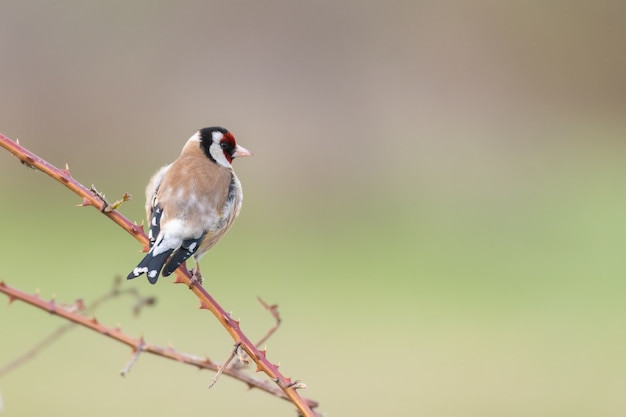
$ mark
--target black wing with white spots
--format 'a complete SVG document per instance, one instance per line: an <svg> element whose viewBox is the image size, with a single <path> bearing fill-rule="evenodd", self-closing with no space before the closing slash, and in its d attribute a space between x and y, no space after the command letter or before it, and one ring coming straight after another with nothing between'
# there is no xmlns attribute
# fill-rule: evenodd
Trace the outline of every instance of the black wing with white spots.
<svg viewBox="0 0 626 417"><path fill-rule="evenodd" d="M168 276L172 273L189 258L196 252L200 245L206 234L206 233L199 238L195 239L191 239L185 240L180 248L175 251L163 269L162 274L164 277Z"/></svg>
<svg viewBox="0 0 626 417"><path fill-rule="evenodd" d="M171 253L173 252L173 249L167 250L156 255L153 254L157 237L159 236L160 230L160 222L163 211L161 207L158 203L153 209L150 224L148 237L149 239L149 247L150 249L148 253L132 272L128 275L127 279L132 279L136 278L146 272L146 274L150 283L155 284L163 267Z"/></svg>
<svg viewBox="0 0 626 417"><path fill-rule="evenodd" d="M157 237L160 232L160 222L162 214L162 207L158 204L153 207L148 236L149 240L149 247L151 248L153 247Z"/></svg>

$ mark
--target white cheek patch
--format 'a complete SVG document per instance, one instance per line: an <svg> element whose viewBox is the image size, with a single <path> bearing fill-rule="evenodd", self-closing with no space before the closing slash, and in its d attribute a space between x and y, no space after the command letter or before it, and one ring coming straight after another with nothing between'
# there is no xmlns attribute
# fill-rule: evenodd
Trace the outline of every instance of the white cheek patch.
<svg viewBox="0 0 626 417"><path fill-rule="evenodd" d="M212 139L214 143L219 143L223 137L224 135L219 131L213 131L212 134Z"/></svg>
<svg viewBox="0 0 626 417"><path fill-rule="evenodd" d="M228 160L226 158L224 152L219 143L220 142L214 142L209 146L209 151L211 155L219 165L229 168L232 166Z"/></svg>

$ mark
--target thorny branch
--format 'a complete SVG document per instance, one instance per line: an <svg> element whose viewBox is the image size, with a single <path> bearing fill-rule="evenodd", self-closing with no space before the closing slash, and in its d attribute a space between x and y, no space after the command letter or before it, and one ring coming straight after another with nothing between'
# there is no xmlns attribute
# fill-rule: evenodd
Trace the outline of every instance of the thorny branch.
<svg viewBox="0 0 626 417"><path fill-rule="evenodd" d="M80 299L77 303L75 310L85 315L93 312L101 305L105 302L123 295L131 295L136 300L132 308L134 316L138 316L143 307L154 305L157 300L153 297L144 297L140 295L136 288L121 288L121 279L118 275L115 279L111 290L104 295L93 301L90 305L85 307ZM73 322L66 322L60 326L27 351L4 366L0 368L0 377L10 372L31 359L66 333L72 329L76 328L77 324Z"/></svg>
<svg viewBox="0 0 626 417"><path fill-rule="evenodd" d="M8 285L4 281L0 281L0 292L8 296L10 303L19 300L49 313L67 319L70 325L79 325L127 345L134 351L133 356L121 373L126 374L138 358L137 352L145 352L159 356L199 368L215 371L219 371L220 365L208 359L180 352L171 347L165 348L147 342L142 338L134 338L126 334L119 328L114 328L101 324L97 319L88 317L82 314L83 310L75 307L79 303L69 304L60 304L52 300L48 301L40 298L38 294L28 294ZM238 369L227 367L223 373L242 381L252 388L257 388L284 399L288 399L284 392L268 381L262 381ZM317 406L316 401L306 400L311 407Z"/></svg>
<svg viewBox="0 0 626 417"><path fill-rule="evenodd" d="M296 390L306 386L285 376L278 370L278 366L272 363L267 359L265 350L259 350L241 330L239 321L233 319L199 283L191 286L191 275L186 269L181 267L177 270L175 283L181 283L190 289L199 300L201 309L207 309L213 314L231 336L236 344L240 345L242 350L255 362L257 371L263 371L282 391L293 403L298 409L301 415L307 417L314 417L318 415L311 408L318 404L305 401ZM0 145L17 157L24 164L47 174L71 190L82 199L81 206L93 206L137 239L147 251L148 241L142 226L132 222L104 200L103 196L90 190L74 179L70 174L68 165L65 169L59 169L21 146L0 133ZM126 340L131 347L137 348L138 343L124 335L120 340ZM82 325L89 327L86 322Z"/></svg>

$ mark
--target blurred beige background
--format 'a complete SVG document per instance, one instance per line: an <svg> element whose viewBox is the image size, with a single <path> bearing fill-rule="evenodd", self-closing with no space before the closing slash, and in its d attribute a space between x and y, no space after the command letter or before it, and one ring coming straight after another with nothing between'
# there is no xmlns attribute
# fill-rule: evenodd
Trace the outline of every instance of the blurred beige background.
<svg viewBox="0 0 626 417"><path fill-rule="evenodd" d="M136 197L120 211L139 222L143 215L143 188L152 172L176 157L187 138L202 126L223 125L256 157L234 162L245 191L244 209L234 230L203 261L203 272L214 269L206 287L258 338L271 323L256 304L256 295L281 306L285 325L268 344L269 354L287 373L311 386L304 394L318 400L326 415L409 416L623 415L626 410L625 320L626 152L626 3L618 1L578 2L481 2L383 1L290 2L10 1L0 2L0 131L60 167L69 162L74 177L116 199L125 191ZM124 380L117 374L129 358L127 349L80 329L0 381L5 415L112 415L207 413L235 415L293 415L290 405L223 378L211 392L205 389L212 375L144 356ZM92 299L107 290L114 274L126 275L139 259L138 245L91 210L74 208L76 198L42 175L24 169L12 156L0 151L1 281L68 302L77 298ZM140 280L124 284L159 297L159 306L136 320L124 303L110 305L96 315L104 322L121 325L131 334L217 360L226 358L232 342L184 290L163 280L155 288ZM0 309L0 365L9 361L61 322L19 304Z"/></svg>

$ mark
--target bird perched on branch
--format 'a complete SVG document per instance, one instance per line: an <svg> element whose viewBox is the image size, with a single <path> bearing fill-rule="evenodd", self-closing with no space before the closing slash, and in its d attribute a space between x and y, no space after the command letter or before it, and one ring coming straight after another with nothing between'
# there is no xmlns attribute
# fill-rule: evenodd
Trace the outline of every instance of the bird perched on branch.
<svg viewBox="0 0 626 417"><path fill-rule="evenodd" d="M232 161L237 157L251 156L250 152L237 144L232 132L220 127L208 127L197 131L185 144L179 157L171 164L163 167L152 177L146 189L146 214L149 224L149 251L135 269L128 275L127 279L133 279L145 273L150 283L155 285L160 274L168 276L193 255L196 265L193 274L193 281L202 281L198 262L202 255L215 245L232 225L239 213L243 197L241 184L232 169Z"/></svg>

